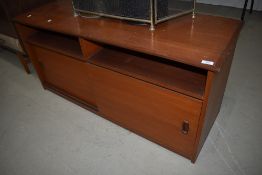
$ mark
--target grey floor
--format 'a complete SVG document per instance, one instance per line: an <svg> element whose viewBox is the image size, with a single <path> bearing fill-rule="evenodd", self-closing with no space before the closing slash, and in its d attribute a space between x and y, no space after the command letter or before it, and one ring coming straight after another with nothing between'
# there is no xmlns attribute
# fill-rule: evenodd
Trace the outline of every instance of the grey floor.
<svg viewBox="0 0 262 175"><path fill-rule="evenodd" d="M252 16L247 15L246 22L239 39L221 110L195 165L188 160L99 117L64 99L42 88L34 71L32 75L26 75L15 55L4 50L0 50L0 175L96 175L135 175L172 175L262 175L262 167L262 78L262 13L255 12ZM200 10L233 17L239 16L240 11L236 9L220 7L201 6Z"/></svg>

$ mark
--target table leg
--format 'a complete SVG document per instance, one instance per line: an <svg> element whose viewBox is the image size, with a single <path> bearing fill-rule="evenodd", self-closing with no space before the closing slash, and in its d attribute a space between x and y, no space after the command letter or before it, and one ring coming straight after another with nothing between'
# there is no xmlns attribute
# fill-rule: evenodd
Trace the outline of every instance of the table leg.
<svg viewBox="0 0 262 175"><path fill-rule="evenodd" d="M30 62L28 58L27 58L21 53L17 53L17 57L18 57L25 70L27 74L30 74L30 70L28 66L29 62Z"/></svg>

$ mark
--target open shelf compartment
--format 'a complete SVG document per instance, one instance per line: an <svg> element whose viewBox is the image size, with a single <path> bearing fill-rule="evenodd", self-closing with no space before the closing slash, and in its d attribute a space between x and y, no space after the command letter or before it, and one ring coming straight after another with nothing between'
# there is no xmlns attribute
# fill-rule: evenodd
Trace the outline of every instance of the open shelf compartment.
<svg viewBox="0 0 262 175"><path fill-rule="evenodd" d="M184 94L198 99L203 99L207 76L207 71L190 66L160 58L123 49L111 47L107 47L97 54L89 59L88 61L93 64L113 71L139 79L146 82L151 83L164 88Z"/></svg>
<svg viewBox="0 0 262 175"><path fill-rule="evenodd" d="M79 39L77 37L60 34L53 32L41 30L38 31L38 32L27 38L27 42L31 44L35 45L39 47L53 51L61 54L75 58L82 61L86 61L88 59L83 56L79 41Z"/></svg>

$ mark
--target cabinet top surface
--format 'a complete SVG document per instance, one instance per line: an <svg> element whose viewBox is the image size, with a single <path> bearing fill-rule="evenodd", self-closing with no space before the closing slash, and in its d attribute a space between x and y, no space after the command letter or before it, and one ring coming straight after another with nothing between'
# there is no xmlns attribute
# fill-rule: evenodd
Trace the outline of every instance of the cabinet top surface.
<svg viewBox="0 0 262 175"><path fill-rule="evenodd" d="M230 53L230 47L236 40L242 25L242 21L227 18L198 14L194 20L191 15L187 15L170 20L157 25L155 31L149 31L149 26L138 26L132 25L120 20L106 18L90 19L82 17L74 17L71 2L70 0L60 0L45 5L20 15L15 18L16 22L35 27L84 38L93 41L100 43L108 44L161 57L190 65L212 71L219 71L228 54ZM203 64L203 60L211 61Z"/></svg>

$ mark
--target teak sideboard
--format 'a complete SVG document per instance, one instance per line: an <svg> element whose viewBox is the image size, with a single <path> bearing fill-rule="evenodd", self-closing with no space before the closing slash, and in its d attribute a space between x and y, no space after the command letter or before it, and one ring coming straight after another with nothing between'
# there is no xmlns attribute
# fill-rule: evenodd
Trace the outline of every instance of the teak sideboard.
<svg viewBox="0 0 262 175"><path fill-rule="evenodd" d="M211 128L219 112L231 65L237 40L242 24L239 20L198 14L195 19L188 15L159 24L154 31L149 31L148 27L132 25L124 21L106 18L92 19L74 16L70 0L63 0L50 3L16 17L14 21L22 44L33 64L44 88L52 91L131 131L148 139L195 162L198 155Z"/></svg>

